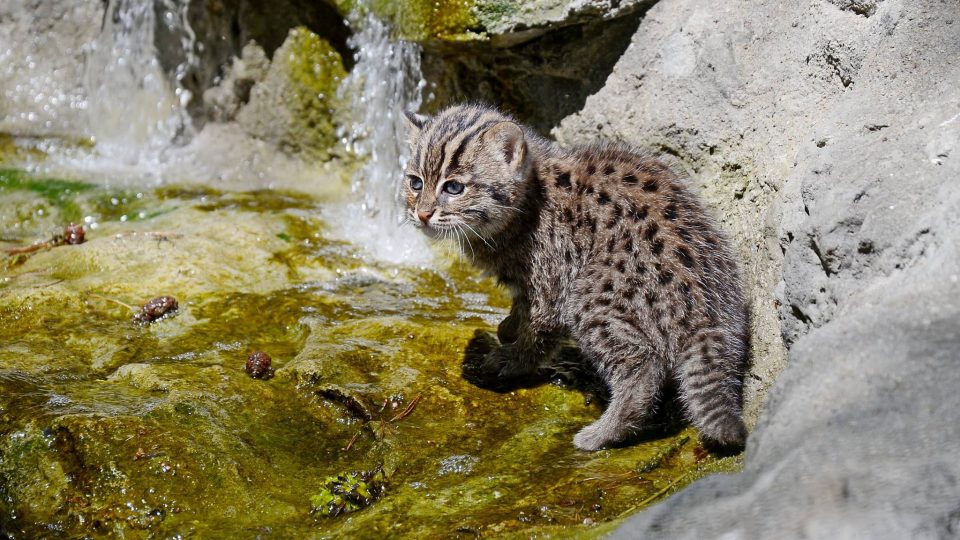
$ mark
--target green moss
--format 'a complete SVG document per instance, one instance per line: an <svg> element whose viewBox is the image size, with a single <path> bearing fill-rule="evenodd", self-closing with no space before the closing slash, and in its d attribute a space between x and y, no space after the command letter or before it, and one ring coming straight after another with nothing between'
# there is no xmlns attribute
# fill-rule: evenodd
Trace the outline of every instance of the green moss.
<svg viewBox="0 0 960 540"><path fill-rule="evenodd" d="M475 6L487 2L474 0L407 0L398 2L387 0L373 0L365 4L366 9L370 9L379 18L392 24L395 28L399 38L416 41L434 40L449 41L465 41L482 39L483 28ZM334 4L343 15L348 15L358 8L358 2L354 0L334 0ZM499 0L509 4L509 0Z"/></svg>
<svg viewBox="0 0 960 540"><path fill-rule="evenodd" d="M41 522L56 521L57 513L64 501L69 485L69 480L61 464L57 461L51 448L53 442L52 437L44 435L32 425L28 425L22 430L5 434L0 441L0 496L7 501L26 519Z"/></svg>
<svg viewBox="0 0 960 540"><path fill-rule="evenodd" d="M336 129L334 122L335 111L339 104L337 90L346 73L339 53L326 41L305 28L301 27L292 30L288 39L278 55L281 61L286 63L293 87L292 97L298 102L294 106L298 123L298 138L286 141L290 147L297 151L313 151L332 148L337 144Z"/></svg>
<svg viewBox="0 0 960 540"><path fill-rule="evenodd" d="M373 0L365 4L365 8L370 10L377 16L393 25L399 38L416 41L462 42L488 39L488 31L496 32L505 27L513 26L514 22L523 18L521 14L524 10L535 15L539 11L555 11L564 7L561 2L546 0L534 4L514 0L406 0L397 2L384 0ZM357 0L334 0L334 4L345 17L358 8Z"/></svg>
<svg viewBox="0 0 960 540"><path fill-rule="evenodd" d="M372 504L383 495L385 480L381 468L372 471L352 472L329 477L324 482L324 489L319 493L310 497L311 513L333 517L352 512L362 509Z"/></svg>
<svg viewBox="0 0 960 540"><path fill-rule="evenodd" d="M4 133L0 133L0 167L11 166L28 160L39 162L46 158L46 150L42 148L41 139L20 138ZM68 138L58 142L68 147L84 148L88 149L92 147L92 142L86 138Z"/></svg>
<svg viewBox="0 0 960 540"><path fill-rule="evenodd" d="M19 171L10 169L0 169L0 197L6 192L20 190L26 191L36 194L59 211L64 221L79 222L82 218L80 207L76 204L75 199L77 195L91 189L92 185L86 183L54 179L35 178Z"/></svg>
<svg viewBox="0 0 960 540"><path fill-rule="evenodd" d="M477 2L476 9L478 19L482 21L487 28L494 27L498 24L515 17L520 11L523 3L512 0L482 0Z"/></svg>
<svg viewBox="0 0 960 540"><path fill-rule="evenodd" d="M20 150L15 143L13 137L7 134L0 133L0 166L5 164L20 157Z"/></svg>

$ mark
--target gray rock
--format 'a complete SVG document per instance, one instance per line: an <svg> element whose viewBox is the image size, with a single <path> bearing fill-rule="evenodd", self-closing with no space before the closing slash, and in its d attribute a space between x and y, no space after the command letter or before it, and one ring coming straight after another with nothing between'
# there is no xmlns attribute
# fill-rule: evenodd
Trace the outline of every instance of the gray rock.
<svg viewBox="0 0 960 540"><path fill-rule="evenodd" d="M204 90L203 99L207 114L211 120L218 122L226 122L234 119L242 106L249 102L253 86L265 78L269 68L270 62L264 50L252 40L243 49L239 58L234 58L229 68L225 72L219 85Z"/></svg>
<svg viewBox="0 0 960 540"><path fill-rule="evenodd" d="M427 104L428 110L462 100L482 100L505 108L529 125L545 133L563 118L581 109L587 98L599 90L629 43L639 24L644 3L632 3L633 8L606 13L586 13L561 15L552 23L522 31L516 30L493 35L488 42L444 43L424 43L423 76L430 83L428 87L435 99ZM546 14L538 13L530 22L540 21Z"/></svg>
<svg viewBox="0 0 960 540"><path fill-rule="evenodd" d="M960 437L960 371L957 366L960 343L960 288L948 278L899 288L897 295L871 294L860 307L800 339L791 349L790 365L771 394L767 408L748 444L745 470L739 475L709 477L628 521L613 537L617 538L955 538L960 532L960 464L955 456Z"/></svg>
<svg viewBox="0 0 960 540"><path fill-rule="evenodd" d="M334 118L340 101L337 90L346 73L340 56L327 41L302 26L291 30L285 43L276 50L262 81L252 87L248 104L237 113L237 122L244 131L254 137L272 144L289 153L303 155L313 159L328 160L338 143Z"/></svg>
<svg viewBox="0 0 960 540"><path fill-rule="evenodd" d="M756 0L720 9L701 0L665 0L650 10L604 88L554 132L562 140L621 139L662 152L689 175L717 210L743 255L754 302L754 362L748 382L748 411L757 414L764 391L783 368L748 443L744 471L739 475L710 477L631 519L614 536L621 538L927 538L960 536L960 466L954 450L960 443L960 252L960 190L955 183L960 176L960 7L955 3L902 1L786 3ZM790 352L786 363L780 333Z"/></svg>
<svg viewBox="0 0 960 540"><path fill-rule="evenodd" d="M653 3L649 0L541 0L530 2L505 2L501 0L480 0L474 5L474 10L493 47L512 47L539 37L552 30L575 25L615 19L641 11Z"/></svg>

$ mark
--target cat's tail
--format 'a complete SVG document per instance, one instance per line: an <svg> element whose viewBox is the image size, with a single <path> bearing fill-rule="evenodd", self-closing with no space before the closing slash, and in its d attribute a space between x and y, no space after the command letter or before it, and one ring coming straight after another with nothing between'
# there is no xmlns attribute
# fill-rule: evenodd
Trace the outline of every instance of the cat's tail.
<svg viewBox="0 0 960 540"><path fill-rule="evenodd" d="M725 450L738 451L744 448L748 433L742 418L742 386L746 352L721 331L712 330L698 333L680 355L677 368L681 399L691 422L695 425L706 443Z"/></svg>

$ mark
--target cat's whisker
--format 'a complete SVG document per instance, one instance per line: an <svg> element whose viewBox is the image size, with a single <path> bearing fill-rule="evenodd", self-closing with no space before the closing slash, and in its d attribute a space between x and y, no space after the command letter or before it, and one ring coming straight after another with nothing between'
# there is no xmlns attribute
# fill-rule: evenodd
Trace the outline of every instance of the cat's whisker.
<svg viewBox="0 0 960 540"><path fill-rule="evenodd" d="M453 232L449 229L441 229L443 232L443 241L446 242L449 240Z"/></svg>
<svg viewBox="0 0 960 540"><path fill-rule="evenodd" d="M439 229L441 232L441 240L449 246L448 240L449 242L452 236L453 239L458 241L458 248L459 246L459 240L456 236L454 231L452 229L445 227Z"/></svg>
<svg viewBox="0 0 960 540"><path fill-rule="evenodd" d="M464 240L470 248L471 252L471 257L476 259L476 255L474 250L472 244L467 236L466 232L459 228L459 224L454 226L463 233ZM470 226L465 223L461 223L460 225L464 225L468 227Z"/></svg>
<svg viewBox="0 0 960 540"><path fill-rule="evenodd" d="M472 231L474 235L480 239L491 249L495 249L495 246L491 244L488 240L481 235L471 226L467 222L461 223Z"/></svg>
<svg viewBox="0 0 960 540"><path fill-rule="evenodd" d="M467 242L469 246L469 241L465 237L461 238L461 232L457 225L453 225L453 229L457 238L461 256L465 256L465 250L463 246L463 241Z"/></svg>

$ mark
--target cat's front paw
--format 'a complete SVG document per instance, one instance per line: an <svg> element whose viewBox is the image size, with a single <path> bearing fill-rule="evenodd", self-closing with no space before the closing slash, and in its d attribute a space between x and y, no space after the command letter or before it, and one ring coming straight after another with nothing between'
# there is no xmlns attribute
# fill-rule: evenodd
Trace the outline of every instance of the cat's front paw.
<svg viewBox="0 0 960 540"><path fill-rule="evenodd" d="M480 369L483 374L490 376L499 376L500 372L511 362L514 355L513 347L509 345L501 345L488 352L485 357Z"/></svg>
<svg viewBox="0 0 960 540"><path fill-rule="evenodd" d="M516 351L516 347L512 344L508 344L501 346L487 354L481 369L486 374L490 376L495 376L500 379L514 379L528 376L536 372L536 366L524 361Z"/></svg>

